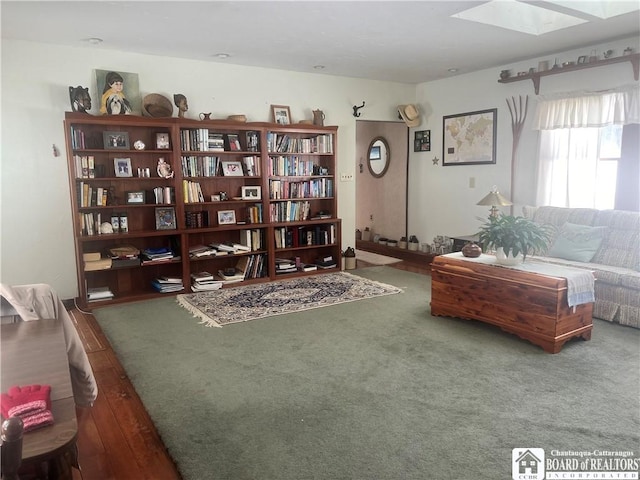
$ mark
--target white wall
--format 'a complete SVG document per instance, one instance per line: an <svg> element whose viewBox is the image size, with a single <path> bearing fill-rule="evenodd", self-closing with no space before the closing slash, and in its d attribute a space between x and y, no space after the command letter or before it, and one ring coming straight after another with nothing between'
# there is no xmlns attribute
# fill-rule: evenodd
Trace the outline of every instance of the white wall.
<svg viewBox="0 0 640 480"><path fill-rule="evenodd" d="M141 94L160 93L172 99L174 93L184 93L188 99L189 109L186 117L197 118L198 112L213 112L212 118L224 118L232 114L245 114L250 121L269 121L271 104L290 105L293 122L312 118L311 109L322 109L326 115L325 125L338 125L338 173L355 173L355 119L352 106L367 101L359 119L378 120L397 120L396 105L414 102L415 86L411 85L281 71L118 52L99 49L73 48L18 41L2 40L2 112L1 207L0 281L11 284L50 283L64 299L77 296L75 261L63 125L64 112L70 110L68 86L89 86L95 113L99 98L95 89L94 69L112 70L138 73ZM339 215L343 220L343 245L355 245L355 182L339 182ZM54 157L52 145L60 149L60 157Z"/></svg>
<svg viewBox="0 0 640 480"><path fill-rule="evenodd" d="M505 84L497 83L501 69L510 69L514 75L519 71L526 71L531 67L537 68L539 60L549 60L551 66L557 56L559 63L576 60L581 55L588 55L593 47L599 52L612 48L618 57L626 46L631 46L638 53L639 38L618 41L542 57L433 82L417 85L416 101L425 114L421 125L410 131L411 139L415 130L431 130L431 151L416 153L410 147L409 174L409 200L408 233L417 235L421 242L431 242L435 235L465 235L475 233L481 224L477 217L484 219L488 216L489 207L475 205L496 185L501 193L514 202L514 214L522 215L522 205L535 203L535 178L537 150L537 134L531 127L537 103L532 81L526 80ZM498 108L497 133L497 163L493 165L442 166L442 116ZM630 61L616 64L546 76L541 79L540 95L565 92L602 90L635 83ZM512 198L510 181L512 140L511 119L506 99L514 97L517 101L520 95L529 97L528 113L520 141L516 170L515 197ZM475 178L475 188L469 187L471 178ZM431 161L435 156L440 160L437 166ZM509 207L503 207L503 213L509 213Z"/></svg>

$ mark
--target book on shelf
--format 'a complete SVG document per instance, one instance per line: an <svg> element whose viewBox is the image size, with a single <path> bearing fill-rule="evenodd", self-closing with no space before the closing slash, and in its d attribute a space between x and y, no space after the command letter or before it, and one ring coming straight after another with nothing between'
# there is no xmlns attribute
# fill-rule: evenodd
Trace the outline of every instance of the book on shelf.
<svg viewBox="0 0 640 480"><path fill-rule="evenodd" d="M316 264L319 268L323 269L327 269L336 267L337 265L336 261L334 260L332 256L328 255L330 256L325 256L321 257L316 260Z"/></svg>
<svg viewBox="0 0 640 480"><path fill-rule="evenodd" d="M90 261L95 261L99 260L103 257L102 256L100 252L84 252L83 255L83 259L85 262Z"/></svg>
<svg viewBox="0 0 640 480"><path fill-rule="evenodd" d="M227 134L226 137L227 138L228 150L235 151L240 151L241 147L238 136L237 134Z"/></svg>
<svg viewBox="0 0 640 480"><path fill-rule="evenodd" d="M276 274L289 273L297 271L297 267L295 261L289 259L277 258L275 260Z"/></svg>
<svg viewBox="0 0 640 480"><path fill-rule="evenodd" d="M112 266L112 258L100 258L102 259L91 261L84 261L84 271L93 271L110 269Z"/></svg>
<svg viewBox="0 0 640 480"><path fill-rule="evenodd" d="M223 252L234 253L236 252L236 248L231 244L218 242L212 242L209 246L219 251Z"/></svg>
<svg viewBox="0 0 640 480"><path fill-rule="evenodd" d="M191 278L195 281L210 281L214 280L215 276L207 271L202 271L200 272L195 272L191 274Z"/></svg>
<svg viewBox="0 0 640 480"><path fill-rule="evenodd" d="M223 287L224 281L212 281L210 282L194 282L191 287L192 292L201 292L217 290Z"/></svg>
<svg viewBox="0 0 640 480"><path fill-rule="evenodd" d="M109 252L112 258L117 258L121 259L130 258L136 258L140 255L140 250L136 247L132 245L122 245L118 246L109 248Z"/></svg>
<svg viewBox="0 0 640 480"><path fill-rule="evenodd" d="M316 271L318 268L318 266L314 264L304 264L304 263L300 265L299 270L302 271L306 272L311 271Z"/></svg>
<svg viewBox="0 0 640 480"><path fill-rule="evenodd" d="M215 255L217 251L211 247L201 244L200 244L189 247L189 256L192 258L197 258Z"/></svg>
<svg viewBox="0 0 640 480"><path fill-rule="evenodd" d="M161 276L156 279L159 283L169 284L167 283L178 284L182 284L182 278L180 277L165 276Z"/></svg>
<svg viewBox="0 0 640 480"><path fill-rule="evenodd" d="M184 289L181 279L179 283L175 282L167 282L160 278L155 278L151 283L152 287L157 291L161 293L170 293L180 291Z"/></svg>
<svg viewBox="0 0 640 480"><path fill-rule="evenodd" d="M103 286L99 287L93 287L87 289L87 299L90 301L103 300L110 299L114 297L113 293L108 286Z"/></svg>
<svg viewBox="0 0 640 480"><path fill-rule="evenodd" d="M240 282L244 280L244 274L233 269L235 273L231 274L231 272L223 270L218 270L218 276L225 282L229 283L236 282Z"/></svg>

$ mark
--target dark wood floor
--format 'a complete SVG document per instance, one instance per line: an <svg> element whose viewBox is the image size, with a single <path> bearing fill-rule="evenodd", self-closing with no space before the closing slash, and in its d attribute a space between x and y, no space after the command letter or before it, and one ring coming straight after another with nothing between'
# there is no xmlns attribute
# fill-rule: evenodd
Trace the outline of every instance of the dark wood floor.
<svg viewBox="0 0 640 480"><path fill-rule="evenodd" d="M86 349L99 387L99 396L93 407L88 409L77 409L79 426L78 445L81 472L74 471L74 480L177 480L181 477L134 388L93 315L75 309L71 312ZM429 265L417 265L403 261L389 266L421 274L429 274ZM357 268L371 266L365 262L357 260Z"/></svg>

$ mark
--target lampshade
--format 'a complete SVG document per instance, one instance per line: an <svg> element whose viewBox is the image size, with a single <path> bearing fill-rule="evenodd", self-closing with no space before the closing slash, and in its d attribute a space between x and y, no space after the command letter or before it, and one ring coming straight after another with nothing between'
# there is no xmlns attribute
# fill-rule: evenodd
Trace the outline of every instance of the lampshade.
<svg viewBox="0 0 640 480"><path fill-rule="evenodd" d="M498 211L497 206L509 206L513 204L498 192L497 187L494 186L490 192L482 199L476 205L482 205L491 206L490 212L490 216L493 217L497 216Z"/></svg>

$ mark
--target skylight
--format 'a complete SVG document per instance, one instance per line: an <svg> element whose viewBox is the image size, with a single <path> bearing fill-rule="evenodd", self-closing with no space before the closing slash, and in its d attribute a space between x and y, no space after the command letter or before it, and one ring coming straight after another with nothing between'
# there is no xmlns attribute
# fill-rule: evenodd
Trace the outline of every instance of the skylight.
<svg viewBox="0 0 640 480"><path fill-rule="evenodd" d="M512 0L495 0L452 15L452 17L482 23L533 35L539 35L585 23L586 20L533 5ZM573 5L575 2L565 2Z"/></svg>

